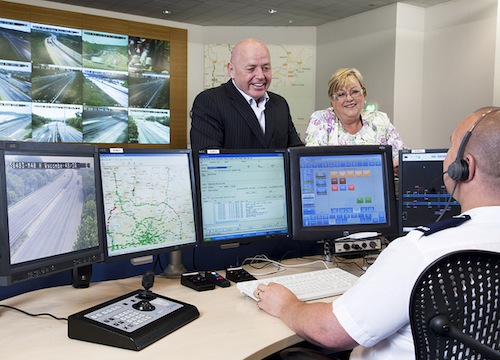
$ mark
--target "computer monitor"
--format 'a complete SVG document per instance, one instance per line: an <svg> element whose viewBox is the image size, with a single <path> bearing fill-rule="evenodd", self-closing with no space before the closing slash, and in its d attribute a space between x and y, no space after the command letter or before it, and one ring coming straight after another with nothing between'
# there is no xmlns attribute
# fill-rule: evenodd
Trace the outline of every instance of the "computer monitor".
<svg viewBox="0 0 500 360"><path fill-rule="evenodd" d="M105 251L106 261L132 259L180 250L184 247L196 245L195 199L193 165L193 159L191 149L146 148L103 148L99 150L104 203L104 216L106 233L105 240Z"/></svg>
<svg viewBox="0 0 500 360"><path fill-rule="evenodd" d="M102 196L99 172L98 152L96 147L89 145L37 143L33 142L0 142L0 285L9 285L66 270L84 267L103 260Z"/></svg>
<svg viewBox="0 0 500 360"><path fill-rule="evenodd" d="M460 204L454 199L451 200L443 181L443 161L446 157L447 149L437 149L410 149L400 150L399 155L399 203L400 223L399 227L401 235L409 232L418 226L433 223L442 215L442 220L460 214L461 209Z"/></svg>
<svg viewBox="0 0 500 360"><path fill-rule="evenodd" d="M376 233L388 237L397 235L398 231L397 211L391 146L362 145L358 146L333 146L289 148L293 240L333 241L360 232Z"/></svg>
<svg viewBox="0 0 500 360"><path fill-rule="evenodd" d="M219 245L226 247L258 241L270 241L287 238L290 234L287 183L287 163L285 150L261 150L209 149L200 151L196 157L196 171L201 223L199 235L199 245Z"/></svg>

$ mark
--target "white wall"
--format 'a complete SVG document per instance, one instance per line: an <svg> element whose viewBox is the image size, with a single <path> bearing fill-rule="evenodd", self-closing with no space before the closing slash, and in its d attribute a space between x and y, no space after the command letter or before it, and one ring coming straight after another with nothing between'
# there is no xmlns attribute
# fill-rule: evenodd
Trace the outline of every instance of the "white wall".
<svg viewBox="0 0 500 360"><path fill-rule="evenodd" d="M328 80L335 70L341 67L356 67L364 77L367 89L367 102L377 104L379 110L386 112L392 119L394 98L394 83L396 20L396 5L391 5L317 27L318 28L317 45L316 109L321 109L330 106L327 96Z"/></svg>
<svg viewBox="0 0 500 360"><path fill-rule="evenodd" d="M497 0L457 0L427 9L425 16L425 35L423 79L422 112L421 122L423 130L420 144L424 147L449 147L449 136L460 120L482 106L492 105L495 73L494 71L497 17Z"/></svg>
<svg viewBox="0 0 500 360"><path fill-rule="evenodd" d="M425 11L423 8L402 4L397 4L397 22L395 50L394 89L394 94L393 123L408 147L413 148L421 147L422 129L421 121L422 111L423 63L424 39L424 21Z"/></svg>

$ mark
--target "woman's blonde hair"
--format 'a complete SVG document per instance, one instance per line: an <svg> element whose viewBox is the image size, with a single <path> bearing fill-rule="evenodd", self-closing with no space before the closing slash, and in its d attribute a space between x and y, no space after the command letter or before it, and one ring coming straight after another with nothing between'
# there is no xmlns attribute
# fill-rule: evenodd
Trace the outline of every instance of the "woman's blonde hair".
<svg viewBox="0 0 500 360"><path fill-rule="evenodd" d="M365 84L363 78L361 74L357 69L353 68L338 68L335 72L331 77L328 83L328 96L331 100L334 94L339 91L348 84L358 82L361 86L364 96L366 96L366 89Z"/></svg>

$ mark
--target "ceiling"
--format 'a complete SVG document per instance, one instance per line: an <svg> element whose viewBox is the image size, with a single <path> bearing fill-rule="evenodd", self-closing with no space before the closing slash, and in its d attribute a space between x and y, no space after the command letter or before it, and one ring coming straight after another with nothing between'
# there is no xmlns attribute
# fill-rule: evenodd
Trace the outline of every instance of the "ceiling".
<svg viewBox="0 0 500 360"><path fill-rule="evenodd" d="M398 2L397 0L256 0L250 1L236 0L100 0L50 0L49 2L81 6L121 13L160 19L203 26L317 26ZM417 6L426 7L432 6L450 1L451 0L406 0L400 2ZM166 9L171 13L165 14Z"/></svg>

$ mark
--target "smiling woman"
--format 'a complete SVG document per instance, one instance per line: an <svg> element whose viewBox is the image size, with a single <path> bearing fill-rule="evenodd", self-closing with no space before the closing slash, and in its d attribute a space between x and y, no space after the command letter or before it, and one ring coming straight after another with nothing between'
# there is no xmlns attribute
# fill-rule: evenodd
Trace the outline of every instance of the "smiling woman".
<svg viewBox="0 0 500 360"><path fill-rule="evenodd" d="M385 112L365 109L366 86L361 74L356 68L339 68L331 77L328 84L328 96L332 106L326 109L316 111L311 115L306 133L306 146L347 145L392 145L395 169L397 169L398 150L406 148L399 134Z"/></svg>

